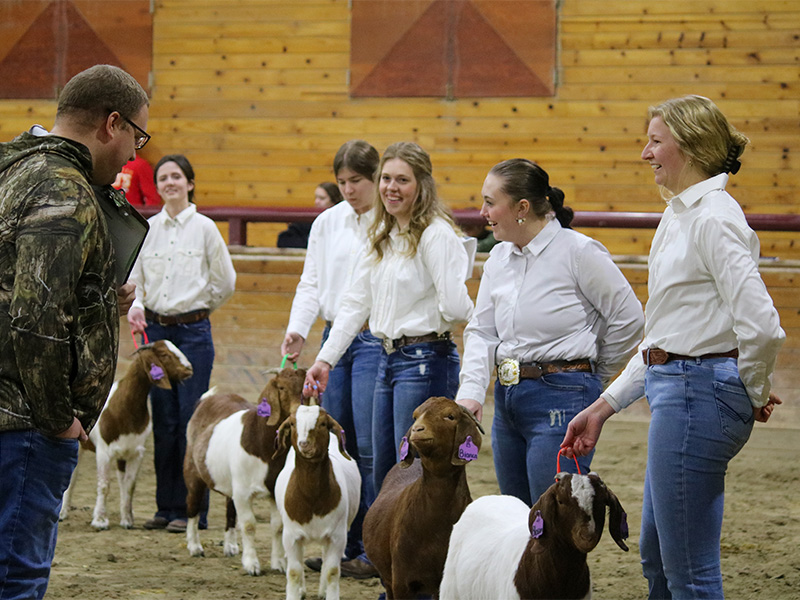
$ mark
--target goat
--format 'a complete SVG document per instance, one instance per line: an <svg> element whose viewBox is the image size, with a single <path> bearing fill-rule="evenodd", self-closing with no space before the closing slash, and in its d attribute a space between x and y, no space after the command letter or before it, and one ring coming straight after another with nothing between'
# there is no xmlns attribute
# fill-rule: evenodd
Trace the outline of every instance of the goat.
<svg viewBox="0 0 800 600"><path fill-rule="evenodd" d="M483 430L471 412L446 397L432 397L415 409L413 416L415 420L400 445L400 463L394 465L385 478L378 496L366 514L363 527L363 539L367 555L379 572L389 600L414 598L419 594L437 594L452 528L471 500L465 469L467 462L477 459ZM416 452L420 460L413 459Z"/></svg>
<svg viewBox="0 0 800 600"><path fill-rule="evenodd" d="M109 523L106 513L106 498L108 494L111 462L115 460L120 491L120 525L125 528L133 527L133 495L137 476L145 450L145 442L152 427L147 401L150 389L153 385L166 389L171 389L171 381L181 381L193 376L192 366L184 354L169 340L159 340L142 346L133 353L133 360L125 375L112 386L106 403L83 448L96 452L97 480L97 497L91 525L98 530L108 529ZM77 468L63 497L60 519L67 519L71 496L77 477Z"/></svg>
<svg viewBox="0 0 800 600"><path fill-rule="evenodd" d="M616 544L624 551L629 550L623 540L628 536L626 515L617 497L596 474L582 475L559 473L554 484L546 490L532 508L513 496L486 496L478 499L469 506L453 529L439 595L442 600L501 598L507 599L591 598L591 582L586 556L599 542L604 525L606 505L609 507L609 530Z"/></svg>
<svg viewBox="0 0 800 600"><path fill-rule="evenodd" d="M283 524L283 545L286 550L287 565L286 574L287 579L286 592L287 600L299 600L305 596L305 584L302 560L304 544L307 540L321 542L323 562L321 567L318 595L329 600L339 600L340 562L345 550L348 529L355 517L359 506L361 479L357 465L345 451L343 430L339 424L319 406L300 406L293 415L281 425L278 437L278 453L288 452L285 465L276 482L275 497Z"/></svg>
<svg viewBox="0 0 800 600"><path fill-rule="evenodd" d="M273 456L278 427L301 402L305 370L286 367L280 371L266 384L257 407L236 394L216 394L213 388L204 394L187 427L187 446L183 469L187 492L187 546L191 556L204 556L204 551L199 536L199 514L206 490L211 489L227 497L224 556L235 556L239 551L236 535L237 514L243 544L242 565L247 573L254 576L262 574L255 548L255 517L252 507L254 496L266 496L270 508L272 548L271 569L282 571L285 567L285 558L280 536L280 519L274 500L275 481L284 464L285 456Z"/></svg>

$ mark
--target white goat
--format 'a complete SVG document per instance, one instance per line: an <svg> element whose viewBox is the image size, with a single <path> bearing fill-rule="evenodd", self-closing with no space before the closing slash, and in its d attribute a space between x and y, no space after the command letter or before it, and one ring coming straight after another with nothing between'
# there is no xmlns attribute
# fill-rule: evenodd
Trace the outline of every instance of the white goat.
<svg viewBox="0 0 800 600"><path fill-rule="evenodd" d="M618 547L629 550L623 540L628 535L625 514L617 498L594 473L583 475L559 473L554 484L543 494L532 508L513 496L485 496L471 503L453 528L439 594L440 600L485 600L491 598L502 598L506 600L564 598L591 598L591 582L586 556L600 541L605 518L605 507L609 507L609 530Z"/></svg>
<svg viewBox="0 0 800 600"><path fill-rule="evenodd" d="M133 354L133 361L124 376L112 386L109 396L96 425L89 434L89 440L82 447L96 452L97 478L97 497L91 525L97 529L108 529L109 523L106 513L106 502L109 486L111 463L115 461L120 493L120 523L123 528L133 527L133 514L132 503L136 480L145 450L145 442L152 428L147 399L150 389L153 385L166 389L171 389L171 381L181 381L193 376L192 366L184 354L169 340L161 340L140 346ZM60 519L68 517L71 496L77 476L77 468L63 497Z"/></svg>
<svg viewBox="0 0 800 600"><path fill-rule="evenodd" d="M344 447L344 433L340 425L320 406L301 406L280 427L278 453L284 452L291 441L284 468L278 476L275 489L275 497L283 524L283 542L287 557L286 600L299 600L305 596L305 583L302 559L305 541L321 541L323 561L320 576L318 595L329 600L339 600L340 561L345 549L348 529L355 517L359 506L361 479L356 463L347 454Z"/></svg>
<svg viewBox="0 0 800 600"><path fill-rule="evenodd" d="M204 552L199 535L199 514L206 490L211 489L227 496L227 518L224 545L224 556L235 556L239 551L236 535L237 516L242 539L242 564L248 575L261 575L261 567L255 549L255 517L252 507L254 496L265 496L270 507L272 548L270 567L283 572L286 563L281 538L281 520L273 498L276 479L284 464L285 454L274 456L278 427L301 402L305 370L288 368L279 371L265 386L257 406L234 394L216 394L214 389L204 394L187 427L187 448L184 463L184 478L187 488L187 546L191 556L203 556Z"/></svg>

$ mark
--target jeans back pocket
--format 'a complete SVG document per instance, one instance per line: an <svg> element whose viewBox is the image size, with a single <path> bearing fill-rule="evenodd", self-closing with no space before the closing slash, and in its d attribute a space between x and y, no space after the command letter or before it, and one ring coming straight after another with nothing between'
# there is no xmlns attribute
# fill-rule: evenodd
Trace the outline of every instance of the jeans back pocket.
<svg viewBox="0 0 800 600"><path fill-rule="evenodd" d="M737 386L726 383L715 381L714 386L715 399L720 420L721 429L725 435L738 445L736 451L737 453L749 438L754 422L754 416L750 400L743 386Z"/></svg>

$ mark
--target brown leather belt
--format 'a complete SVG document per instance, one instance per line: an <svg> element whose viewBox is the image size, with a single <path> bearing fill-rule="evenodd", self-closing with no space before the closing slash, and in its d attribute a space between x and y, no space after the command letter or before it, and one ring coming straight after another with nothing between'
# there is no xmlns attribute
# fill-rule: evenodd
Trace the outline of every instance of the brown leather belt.
<svg viewBox="0 0 800 600"><path fill-rule="evenodd" d="M642 350L642 356L645 365L661 365L674 360L699 360L718 358L738 358L739 354L738 349L734 349L727 352L719 353L710 353L695 357L671 353L657 348L651 348Z"/></svg>
<svg viewBox="0 0 800 600"><path fill-rule="evenodd" d="M452 337L451 332L447 331L440 334L435 332L419 336L402 336L399 338L391 340L387 339L382 340L385 351L389 354L406 346L414 344L433 342L451 341Z"/></svg>
<svg viewBox="0 0 800 600"><path fill-rule="evenodd" d="M579 359L570 361L562 360L540 363L526 363L520 364L520 371L519 375L520 379L537 379L545 375L563 372L593 372L591 362L587 359Z"/></svg>
<svg viewBox="0 0 800 600"><path fill-rule="evenodd" d="M359 332L363 332L369 330L369 323L367 320L363 325ZM326 319L325 324L329 329L333 327L333 322L327 320Z"/></svg>
<svg viewBox="0 0 800 600"><path fill-rule="evenodd" d="M147 320L151 321L163 326L182 324L189 324L198 322L209 317L210 312L206 309L202 309L175 315L161 315L145 308L145 315Z"/></svg>

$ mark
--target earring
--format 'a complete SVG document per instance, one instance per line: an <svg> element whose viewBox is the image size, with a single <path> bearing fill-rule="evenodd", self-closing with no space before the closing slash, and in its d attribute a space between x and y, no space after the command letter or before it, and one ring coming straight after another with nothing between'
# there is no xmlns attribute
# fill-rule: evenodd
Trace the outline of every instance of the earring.
<svg viewBox="0 0 800 600"><path fill-rule="evenodd" d="M526 219L523 217L521 217L516 219L517 223L521 225L525 222Z"/></svg>

